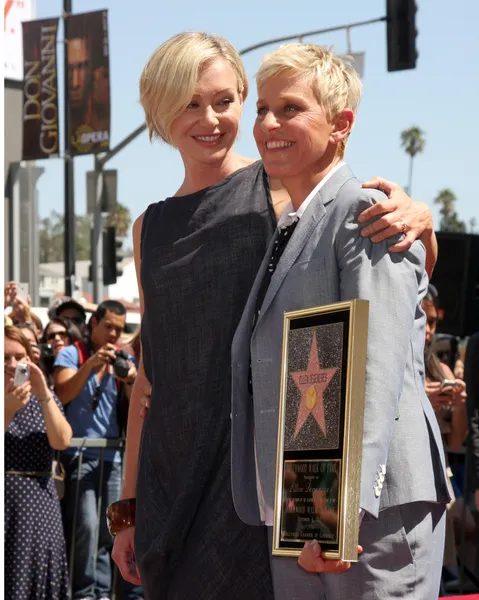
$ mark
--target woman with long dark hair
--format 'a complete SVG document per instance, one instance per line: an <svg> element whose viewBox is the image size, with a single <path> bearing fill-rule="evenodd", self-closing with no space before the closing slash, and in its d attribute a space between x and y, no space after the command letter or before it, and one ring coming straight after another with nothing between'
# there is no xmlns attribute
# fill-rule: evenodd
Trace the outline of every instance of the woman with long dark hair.
<svg viewBox="0 0 479 600"><path fill-rule="evenodd" d="M52 346L52 353L55 358L63 348L76 342L80 342L83 338L80 332L73 322L70 321L61 317L56 317L51 319L45 328L41 340L41 344L48 344Z"/></svg>
<svg viewBox="0 0 479 600"><path fill-rule="evenodd" d="M54 317L48 323L43 332L41 340L41 365L44 372L53 387L52 377L54 361L57 356L63 349L72 344L81 342L83 337L78 328L71 320L60 317Z"/></svg>

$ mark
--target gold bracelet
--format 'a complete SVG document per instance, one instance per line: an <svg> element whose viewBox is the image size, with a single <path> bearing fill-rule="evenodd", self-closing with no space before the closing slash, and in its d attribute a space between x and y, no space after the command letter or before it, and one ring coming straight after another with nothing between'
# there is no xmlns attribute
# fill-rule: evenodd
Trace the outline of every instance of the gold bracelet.
<svg viewBox="0 0 479 600"><path fill-rule="evenodd" d="M42 398L41 397L37 397L37 399L40 405L43 407L47 404L52 400L52 396L53 395L49 394L48 395Z"/></svg>

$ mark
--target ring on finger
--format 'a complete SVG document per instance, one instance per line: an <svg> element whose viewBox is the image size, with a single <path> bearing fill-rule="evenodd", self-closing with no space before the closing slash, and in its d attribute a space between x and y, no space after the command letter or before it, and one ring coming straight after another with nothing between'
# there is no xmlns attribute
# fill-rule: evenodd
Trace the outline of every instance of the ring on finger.
<svg viewBox="0 0 479 600"><path fill-rule="evenodd" d="M407 229L407 225L404 221L400 220L399 222L398 220L398 225L400 228L401 233L406 233Z"/></svg>

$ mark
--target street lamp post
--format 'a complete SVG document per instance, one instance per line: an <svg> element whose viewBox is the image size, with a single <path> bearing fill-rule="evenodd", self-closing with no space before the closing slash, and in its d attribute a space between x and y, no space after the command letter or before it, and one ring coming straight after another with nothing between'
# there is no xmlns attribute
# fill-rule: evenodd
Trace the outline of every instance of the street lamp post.
<svg viewBox="0 0 479 600"><path fill-rule="evenodd" d="M65 145L64 156L64 269L65 295L72 297L75 289L76 245L75 232L74 178L74 162L73 157L69 154L70 138L70 114L69 93L68 70L68 52L67 39L68 17L72 12L72 0L63 0L64 45L64 124L65 136L64 141Z"/></svg>

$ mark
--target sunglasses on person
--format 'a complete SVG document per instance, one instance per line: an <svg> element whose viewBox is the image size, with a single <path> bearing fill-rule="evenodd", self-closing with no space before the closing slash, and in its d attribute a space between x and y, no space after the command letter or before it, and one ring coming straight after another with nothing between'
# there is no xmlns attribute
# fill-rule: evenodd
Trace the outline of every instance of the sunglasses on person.
<svg viewBox="0 0 479 600"><path fill-rule="evenodd" d="M94 413L96 411L99 405L100 399L103 391L101 385L96 384L95 388L94 393L90 401L91 409Z"/></svg>
<svg viewBox="0 0 479 600"><path fill-rule="evenodd" d="M75 324L76 325L81 325L85 323L85 321L83 317L79 316L75 316L73 317L63 317L64 319L69 321Z"/></svg>
<svg viewBox="0 0 479 600"><path fill-rule="evenodd" d="M47 341L50 342L54 340L58 336L61 338L59 339L65 340L67 336L67 332L65 331L55 331L57 332L52 332L47 335Z"/></svg>

